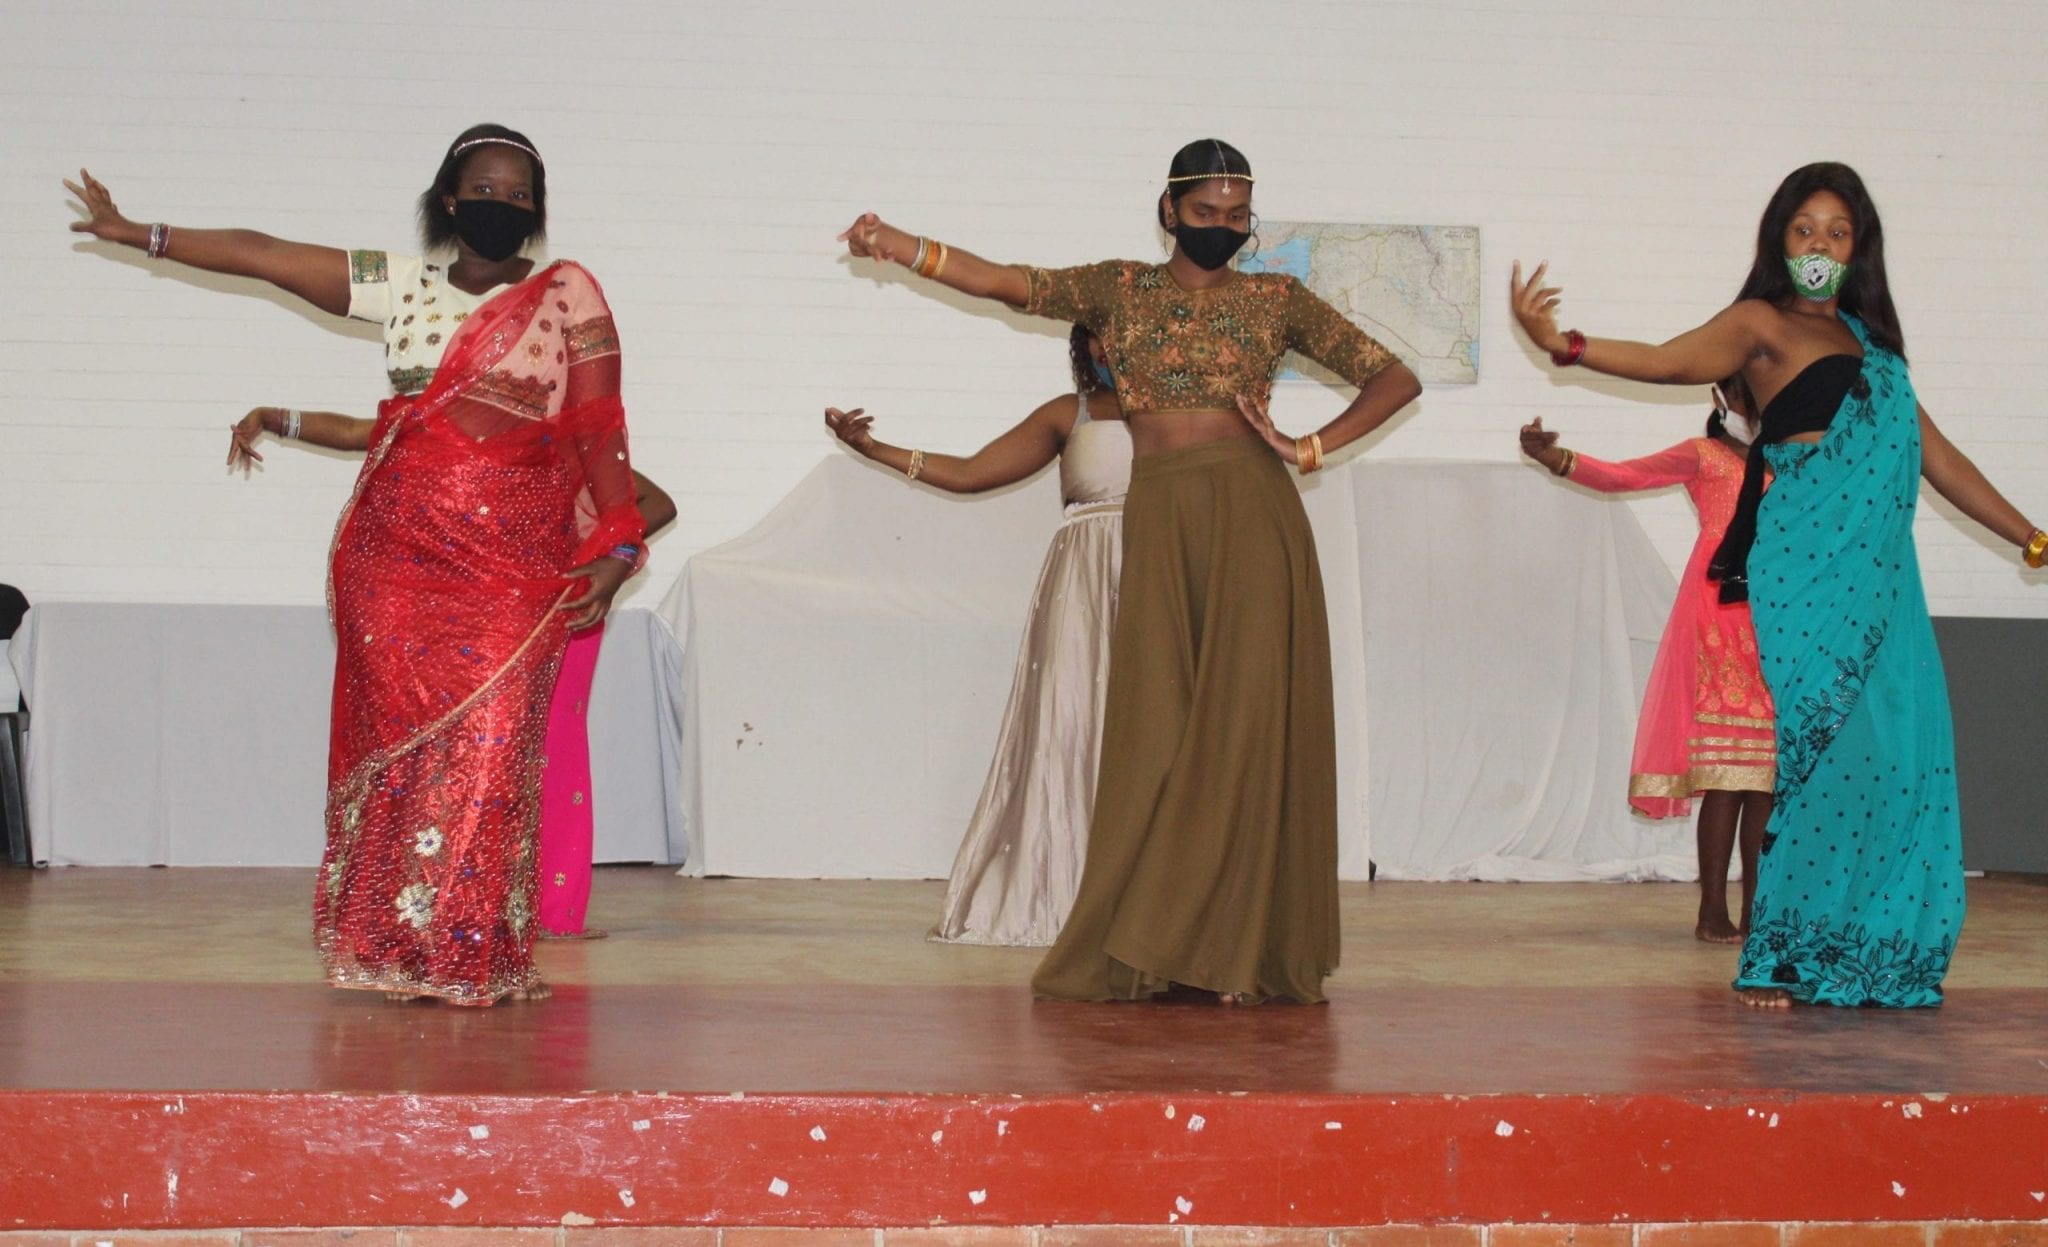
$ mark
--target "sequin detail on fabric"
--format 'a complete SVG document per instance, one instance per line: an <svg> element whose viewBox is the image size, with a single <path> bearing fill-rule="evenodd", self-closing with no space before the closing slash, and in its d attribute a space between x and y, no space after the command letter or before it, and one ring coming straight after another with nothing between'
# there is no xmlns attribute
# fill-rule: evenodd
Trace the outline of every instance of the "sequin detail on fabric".
<svg viewBox="0 0 2048 1247"><path fill-rule="evenodd" d="M333 984L483 1004L538 985L531 956L536 904L539 789L548 707L567 634L558 605L572 589L564 572L639 534L614 361L573 368L551 358L538 382L553 399L535 418L513 418L496 405L502 370L535 328L542 295L573 297L601 314L603 296L582 269L562 264L484 303L458 330L426 393L386 401L332 547L328 592L337 645L327 811L327 849L316 893L315 940Z"/></svg>
<svg viewBox="0 0 2048 1247"><path fill-rule="evenodd" d="M1126 416L1165 410L1236 410L1236 396L1265 398L1284 352L1294 349L1360 387L1396 360L1394 355L1291 276L1274 273L1237 273L1223 286L1201 291L1182 290L1162 265L1110 261L1068 269L1021 268L1028 285L1026 313L1078 322L1095 332L1105 348Z"/></svg>

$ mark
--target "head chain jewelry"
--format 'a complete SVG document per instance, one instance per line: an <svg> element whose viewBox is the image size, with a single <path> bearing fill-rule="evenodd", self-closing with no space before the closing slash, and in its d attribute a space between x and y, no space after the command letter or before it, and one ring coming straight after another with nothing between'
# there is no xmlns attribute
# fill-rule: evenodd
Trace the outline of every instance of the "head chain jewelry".
<svg viewBox="0 0 2048 1247"><path fill-rule="evenodd" d="M1212 138L1212 144L1218 158L1219 172L1172 176L1166 180L1169 185L1185 182L1219 179L1240 179L1252 184L1255 180L1249 172L1239 173L1228 170L1228 161L1218 140Z"/></svg>

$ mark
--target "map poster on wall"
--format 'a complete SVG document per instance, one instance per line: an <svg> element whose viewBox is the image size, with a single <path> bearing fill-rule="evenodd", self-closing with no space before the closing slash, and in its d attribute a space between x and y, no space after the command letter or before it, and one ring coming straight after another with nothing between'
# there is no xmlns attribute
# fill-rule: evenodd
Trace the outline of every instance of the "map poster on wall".
<svg viewBox="0 0 2048 1247"><path fill-rule="evenodd" d="M1472 384L1478 381L1480 317L1480 252L1478 227L1276 222L1260 221L1257 254L1239 257L1241 271L1289 273L1402 358L1424 384ZM1327 375L1318 365L1291 356L1279 379L1303 379L1298 363L1313 378Z"/></svg>

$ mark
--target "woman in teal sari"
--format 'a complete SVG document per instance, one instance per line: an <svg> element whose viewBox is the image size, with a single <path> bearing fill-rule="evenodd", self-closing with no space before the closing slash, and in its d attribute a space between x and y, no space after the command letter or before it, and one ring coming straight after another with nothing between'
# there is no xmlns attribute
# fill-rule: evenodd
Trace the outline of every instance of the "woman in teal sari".
<svg viewBox="0 0 2048 1247"><path fill-rule="evenodd" d="M1765 676L1778 710L1777 800L1763 842L1755 905L1734 985L1748 1005L1937 1006L1965 910L1951 717L1912 535L1920 479L2040 567L2048 541L1936 427L1915 396L1885 272L1881 220L1860 178L1846 165L1822 162L1796 170L1777 188L1760 221L1755 263L1736 301L1705 324L1660 345L1588 337L1556 328L1557 289L1545 286L1542 265L1524 282L1517 264L1511 290L1516 319L1555 362L1642 381L1698 385L1738 372L1761 405L1763 430L1750 451L1742 502L1711 568L1724 601L1750 600Z"/></svg>

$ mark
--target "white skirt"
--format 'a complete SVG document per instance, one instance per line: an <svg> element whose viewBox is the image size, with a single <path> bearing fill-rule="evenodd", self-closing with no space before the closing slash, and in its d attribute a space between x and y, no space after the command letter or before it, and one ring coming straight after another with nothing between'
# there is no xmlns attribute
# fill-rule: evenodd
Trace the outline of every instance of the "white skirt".
<svg viewBox="0 0 2048 1247"><path fill-rule="evenodd" d="M1076 504L1052 540L1041 570L991 768L951 873L942 920L929 932L932 940L973 944L1039 946L1052 944L1072 906L1082 872L1093 805L1116 597L1121 571L1121 503Z"/></svg>

